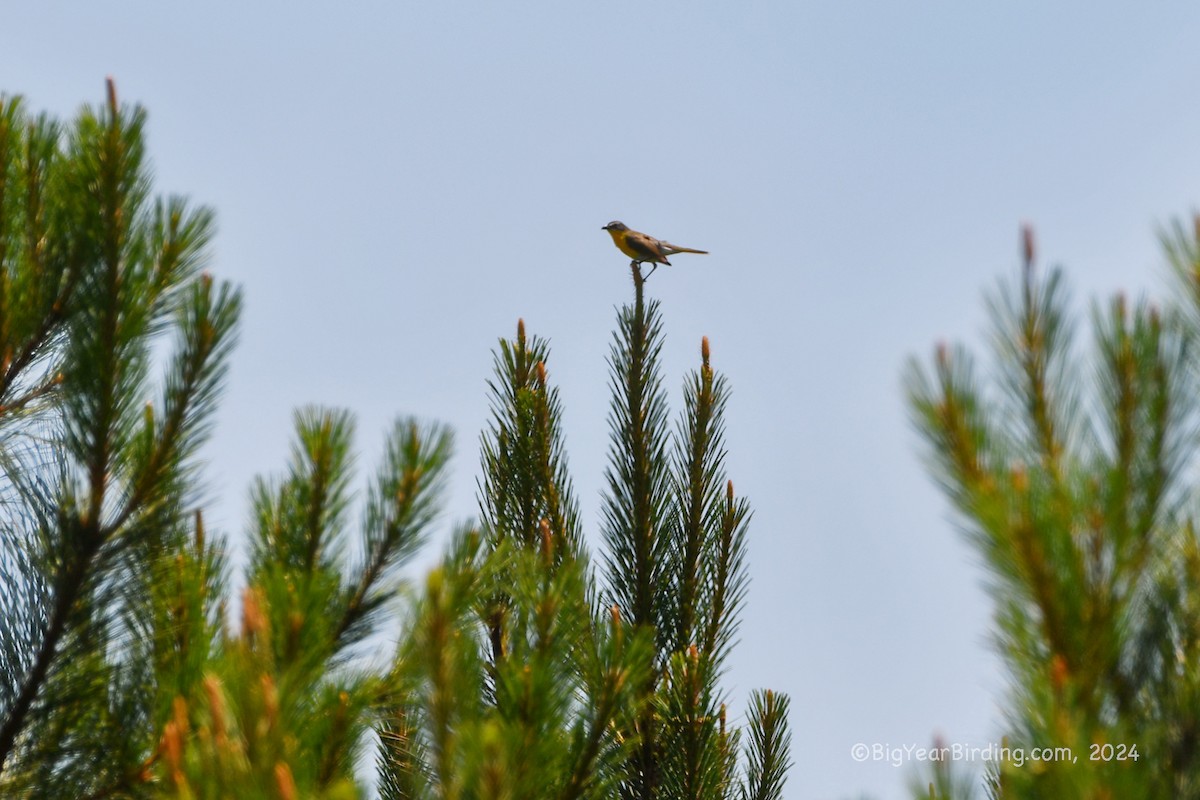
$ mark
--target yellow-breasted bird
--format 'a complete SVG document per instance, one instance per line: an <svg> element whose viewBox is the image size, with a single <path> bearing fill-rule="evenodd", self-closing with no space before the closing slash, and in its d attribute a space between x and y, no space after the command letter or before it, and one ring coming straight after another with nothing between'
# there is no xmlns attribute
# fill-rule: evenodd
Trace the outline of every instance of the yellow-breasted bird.
<svg viewBox="0 0 1200 800"><path fill-rule="evenodd" d="M678 246L631 229L620 221L612 221L602 228L610 233L615 245L625 254L632 258L634 263L651 263L656 264L650 274L656 269L658 264L670 265L668 256L681 253L707 254L707 251Z"/></svg>

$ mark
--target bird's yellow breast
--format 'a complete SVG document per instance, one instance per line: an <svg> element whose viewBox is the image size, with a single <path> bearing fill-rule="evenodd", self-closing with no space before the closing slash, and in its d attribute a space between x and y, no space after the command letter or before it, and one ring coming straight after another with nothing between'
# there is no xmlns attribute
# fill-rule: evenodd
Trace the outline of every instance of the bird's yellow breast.
<svg viewBox="0 0 1200 800"><path fill-rule="evenodd" d="M608 231L613 240L615 245L624 253L632 258L638 258L640 254L630 246L627 240L626 232L617 230L610 229Z"/></svg>

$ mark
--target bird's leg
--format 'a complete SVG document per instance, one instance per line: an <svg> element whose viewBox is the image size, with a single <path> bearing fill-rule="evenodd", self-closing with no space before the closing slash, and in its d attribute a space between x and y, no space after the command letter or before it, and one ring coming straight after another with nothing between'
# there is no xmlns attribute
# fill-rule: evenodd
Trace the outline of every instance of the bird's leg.
<svg viewBox="0 0 1200 800"><path fill-rule="evenodd" d="M656 271L658 264L654 263L650 272L642 279L644 280L648 280L648 278L652 275L654 271Z"/></svg>

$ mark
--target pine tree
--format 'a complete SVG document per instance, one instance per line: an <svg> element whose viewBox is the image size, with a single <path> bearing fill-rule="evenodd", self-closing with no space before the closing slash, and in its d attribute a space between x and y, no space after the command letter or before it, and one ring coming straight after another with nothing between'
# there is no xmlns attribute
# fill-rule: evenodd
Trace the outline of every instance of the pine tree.
<svg viewBox="0 0 1200 800"><path fill-rule="evenodd" d="M196 452L206 436L235 332L241 297L203 272L213 215L175 198L152 200L144 148L145 111L119 106L111 82L106 106L83 111L72 127L28 116L19 97L0 101L0 461L4 502L0 647L0 795L19 798L212 797L358 797L352 767L385 690L381 675L352 668L353 647L378 631L385 604L398 588L396 569L423 540L436 508L450 443L448 431L401 419L393 431L363 514L357 560L347 555L350 415L314 409L299 415L292 467L285 479L256 487L252 557L237 632L227 626L229 580L222 543L204 532ZM176 340L159 379L151 347L164 336Z"/></svg>
<svg viewBox="0 0 1200 800"><path fill-rule="evenodd" d="M394 674L396 700L384 730L381 792L385 800L432 797L609 798L621 777L633 742L620 736L615 724L622 712L643 702L635 686L650 670L650 638L629 628L617 609L600 610L581 534L560 431L558 396L547 377L548 343L538 337L527 337L523 321L518 323L516 340L500 342L491 389L492 420L482 439L481 531L463 531L441 567L428 578L397 656Z"/></svg>
<svg viewBox="0 0 1200 800"><path fill-rule="evenodd" d="M991 302L994 330L993 380L985 384L967 350L939 346L931 370L911 364L908 377L913 418L929 443L931 467L954 504L969 539L984 557L996 606L996 642L1012 677L1005 745L1026 755L1031 748L1064 747L1075 757L1020 764L1017 756L992 765L987 795L998 798L1172 798L1200 796L1200 621L1200 554L1194 520L1198 345L1200 341L1200 220L1193 238L1177 226L1164 240L1177 280L1178 296L1164 307L1119 296L1093 310L1094 347L1088 360L1076 348L1063 275L1057 268L1042 275L1035 269L1032 233L1024 231L1024 267L1016 284L1004 286ZM946 787L934 795L921 792L914 796L954 797Z"/></svg>
<svg viewBox="0 0 1200 800"><path fill-rule="evenodd" d="M710 365L708 341L703 342L701 368L687 381L683 419L672 433L657 372L661 335L657 305L645 303L641 271L634 265L635 303L621 310L612 355L612 452L604 512L607 549L602 578L596 575L583 541L563 448L557 392L548 382L549 345L519 323L515 340L500 342L492 388L492 420L483 438L482 531L462 533L454 551L428 581L397 660L397 701L385 736L383 796L389 800L443 796L578 798L779 798L790 757L786 697L769 691L751 695L745 775L737 773L740 732L729 726L717 680L736 629L736 615L746 591L745 540L749 508L724 477L723 413L728 389Z"/></svg>
<svg viewBox="0 0 1200 800"><path fill-rule="evenodd" d="M69 130L44 116L30 119L19 97L0 100L0 419L5 502L3 632L0 636L0 792L7 796L77 797L114 795L141 778L159 705L143 632L154 620L154 575L166 573L175 558L186 558L187 509L196 503L195 453L205 436L241 305L237 293L201 272L212 216L177 199L151 200L142 141L143 111L119 107L111 82L107 105L84 111ZM150 345L161 334L171 334L176 344L157 387L153 383Z"/></svg>
<svg viewBox="0 0 1200 800"><path fill-rule="evenodd" d="M747 582L744 558L749 505L735 496L732 482L724 478L723 414L728 391L724 379L712 370L708 339L701 343L701 367L685 384L684 413L672 437L658 365L662 338L659 305L644 299L644 281L637 263L631 264L635 293L634 305L622 308L610 358L613 397L610 414L612 437L604 510L608 593L616 607L628 610L631 624L655 636L655 667L640 686L645 701L640 712L625 715L626 735L638 740L620 796L627 798L780 798L788 761L787 698L771 692L752 695L747 757L751 766L743 780L736 775L739 732L727 727L725 705L717 683L734 634Z"/></svg>
<svg viewBox="0 0 1200 800"><path fill-rule="evenodd" d="M501 342L491 389L493 418L483 436L479 526L460 528L440 565L411 593L400 620L401 569L426 539L439 513L453 440L446 428L401 417L386 435L384 453L360 502L355 497L354 417L346 410L307 407L296 414L292 456L283 474L258 479L251 490L250 558L241 575L231 575L222 538L205 530L199 458L235 336L241 295L203 272L213 215L175 198L152 200L144 141L145 111L118 105L111 82L106 106L84 110L71 127L27 114L19 98L0 101L0 611L0 796L19 798L352 798L365 794L355 765L377 743L378 789L383 798L779 797L789 760L786 697L770 692L751 695L743 772L737 771L741 733L727 724L719 678L746 588L745 539L750 512L724 476L723 411L728 389L703 348L700 370L688 380L682 421L672 433L658 382L658 307L643 303L641 273L635 268L636 303L622 311L614 352L613 454L606 514L606 575L591 563L567 466L558 394L548 379L549 343L518 328L516 340ZM155 357L162 337L176 342L166 360Z"/></svg>

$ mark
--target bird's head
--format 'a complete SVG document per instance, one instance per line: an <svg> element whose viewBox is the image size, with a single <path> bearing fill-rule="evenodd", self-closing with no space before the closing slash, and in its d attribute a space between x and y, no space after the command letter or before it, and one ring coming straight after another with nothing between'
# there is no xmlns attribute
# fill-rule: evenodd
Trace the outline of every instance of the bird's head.
<svg viewBox="0 0 1200 800"><path fill-rule="evenodd" d="M625 224L619 221L612 221L601 229L606 230L611 233L616 232L621 232L629 230Z"/></svg>

